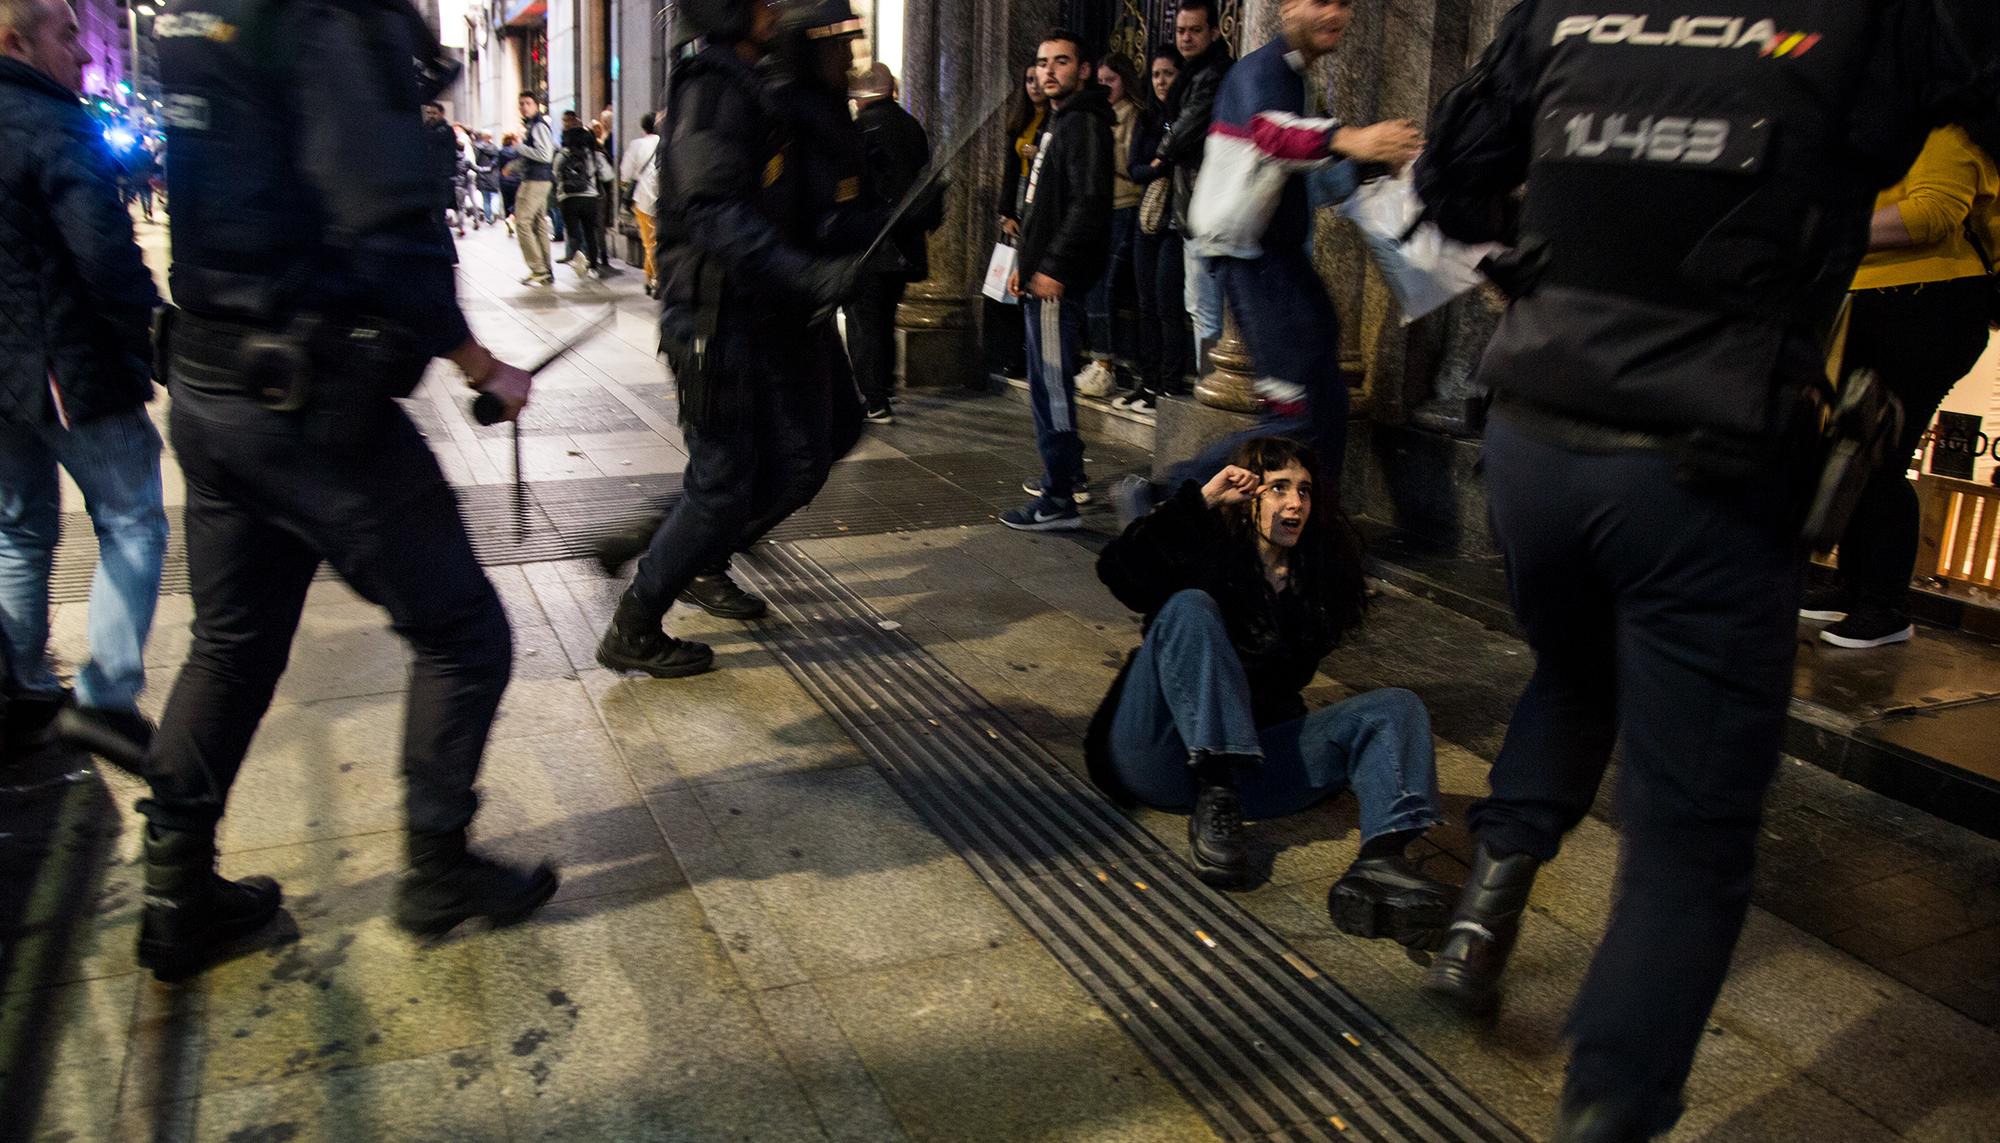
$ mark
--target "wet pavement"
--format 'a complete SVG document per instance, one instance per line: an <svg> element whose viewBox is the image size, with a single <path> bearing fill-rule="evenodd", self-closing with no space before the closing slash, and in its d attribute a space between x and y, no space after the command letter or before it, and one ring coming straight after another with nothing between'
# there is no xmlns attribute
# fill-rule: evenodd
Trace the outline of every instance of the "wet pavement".
<svg viewBox="0 0 2000 1143"><path fill-rule="evenodd" d="M315 585L290 672L252 750L221 838L225 874L270 873L286 885L290 925L275 944L176 988L155 984L132 963L139 905L134 781L96 772L0 792L6 980L0 1008L0 1113L28 1139L987 1139L1170 1140L1220 1137L1190 1088L1157 1064L950 836L942 835L827 696L806 686L783 632L674 611L672 629L714 643L720 671L675 683L620 678L594 667L591 650L620 588L557 546L553 558L488 560L516 630L517 667L484 772L479 841L505 857L561 863L565 887L535 923L424 946L386 920L401 841L396 746L406 654L375 611L334 581ZM1752 918L1689 1088L1690 1112L1672 1139L2000 1139L2000 844L1793 760L1772 792ZM898 661L948 673L964 693L938 715L1017 731L1054 765L1080 769L1083 727L1138 630L1094 580L1093 558L1113 525L1101 506L1077 536L1018 536L987 520L1034 466L1026 410L1008 400L942 391L913 394L841 469L821 522L786 539L894 638ZM1560 1086L1562 1019L1606 917L1617 845L1609 782L1605 801L1540 880L1498 1024L1470 1028L1424 1000L1401 950L1335 933L1323 901L1358 846L1349 800L1253 828L1272 871L1233 904L1529 1137L1544 1137ZM474 326L503 353L527 357L606 301L618 307L614 332L556 368L523 435L541 509L582 535L584 523L666 495L684 459L635 273L601 286L562 271L555 297L514 287L519 258L502 232L467 239L462 280ZM1322 702L1371 686L1408 686L1431 706L1450 823L1418 847L1428 869L1457 880L1471 849L1462 825L1530 664L1507 631L1386 584L1361 635L1328 660L1309 697ZM462 416L463 394L440 372L414 403L448 474L472 495L510 483L509 447ZM186 649L187 597L168 595L148 657L154 710ZM1185 849L1184 818L1142 811L1133 820L1163 852ZM82 603L60 604L55 649L71 665L85 646ZM1905 679L1927 695L1977 689L1976 667ZM1144 465L1130 449L1093 444L1093 479ZM907 506L928 497L958 514L933 526Z"/></svg>

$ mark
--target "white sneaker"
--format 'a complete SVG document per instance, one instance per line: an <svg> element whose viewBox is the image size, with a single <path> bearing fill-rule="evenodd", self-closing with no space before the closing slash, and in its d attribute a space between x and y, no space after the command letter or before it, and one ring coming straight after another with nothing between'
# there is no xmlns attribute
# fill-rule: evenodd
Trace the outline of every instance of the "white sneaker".
<svg viewBox="0 0 2000 1143"><path fill-rule="evenodd" d="M1116 391L1117 385L1116 374L1105 361L1094 360L1073 379L1077 395L1095 398L1108 397Z"/></svg>

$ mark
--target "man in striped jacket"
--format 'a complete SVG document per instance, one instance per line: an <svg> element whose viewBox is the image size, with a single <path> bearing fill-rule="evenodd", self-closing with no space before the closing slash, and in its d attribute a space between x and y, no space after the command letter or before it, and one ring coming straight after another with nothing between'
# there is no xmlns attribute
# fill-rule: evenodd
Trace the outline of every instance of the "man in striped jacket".
<svg viewBox="0 0 2000 1143"><path fill-rule="evenodd" d="M1255 361L1265 417L1253 434L1300 436L1318 449L1328 475L1337 478L1343 463L1349 397L1338 364L1339 320L1309 254L1312 226L1305 173L1343 158L1396 166L1413 160L1423 141L1413 124L1399 119L1356 128L1329 118L1306 118L1305 71L1340 44L1352 15L1352 0L1284 0L1280 7L1281 37L1244 57L1227 75L1217 100L1201 173L1190 209L1190 250L1216 261L1230 306Z"/></svg>

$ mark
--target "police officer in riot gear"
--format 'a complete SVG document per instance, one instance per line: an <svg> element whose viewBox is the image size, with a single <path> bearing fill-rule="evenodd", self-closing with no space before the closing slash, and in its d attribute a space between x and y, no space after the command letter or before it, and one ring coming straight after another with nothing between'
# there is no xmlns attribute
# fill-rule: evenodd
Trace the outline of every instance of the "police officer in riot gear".
<svg viewBox="0 0 2000 1143"><path fill-rule="evenodd" d="M766 605L729 578L728 561L811 500L860 433L861 411L832 315L856 291L859 257L888 216L883 204L867 199L863 149L846 106L845 79L860 26L846 0L710 0L682 5L676 19L701 42L674 71L660 154L659 246L662 348L676 376L689 458L680 502L649 534L617 538L599 551L609 571L644 545L637 570L599 647L598 660L608 668L668 678L700 673L713 665L709 647L665 635L661 621L677 597L726 618L755 619Z"/></svg>
<svg viewBox="0 0 2000 1143"><path fill-rule="evenodd" d="M427 446L393 399L410 393L431 357L449 357L473 387L498 398L511 418L528 402L529 375L496 359L470 332L455 300L451 242L437 223L438 187L419 109L451 75L434 38L406 0L175 0L157 22L174 200L172 288L180 310L164 337L173 442L188 483L186 521L194 610L192 649L170 697L150 756L140 961L165 980L197 972L276 914L280 890L267 877L228 882L214 873L214 834L235 774L284 669L314 571L325 560L358 593L384 608L414 652L402 760L407 789L408 867L399 884L395 919L412 932L438 934L469 918L517 921L550 898L558 882L552 869L513 870L467 851L465 833L478 805L473 781L511 666L511 633L496 594L476 563L453 495Z"/></svg>
<svg viewBox="0 0 2000 1143"><path fill-rule="evenodd" d="M1762 800L1779 756L1792 675L1805 501L1819 480L1829 345L1839 304L1863 251L1875 192L1903 175L1934 124L1994 98L1994 41L1973 46L1949 22L1951 0L1720 0L1702 16L1681 5L1636 0L1615 16L1581 0L1528 0L1509 13L1479 69L1438 108L1416 181L1439 223L1456 238L1516 242L1499 278L1514 298L1480 369L1495 395L1484 454L1491 509L1516 609L1537 664L1491 774L1492 793L1468 815L1479 846L1448 940L1426 977L1426 990L1471 1013L1490 1012L1535 874L1590 808L1614 742L1622 740L1620 887L1611 922L1568 1025L1573 1048L1558 1139L1637 1141L1668 1130L1681 1112L1681 1090L1746 914Z"/></svg>

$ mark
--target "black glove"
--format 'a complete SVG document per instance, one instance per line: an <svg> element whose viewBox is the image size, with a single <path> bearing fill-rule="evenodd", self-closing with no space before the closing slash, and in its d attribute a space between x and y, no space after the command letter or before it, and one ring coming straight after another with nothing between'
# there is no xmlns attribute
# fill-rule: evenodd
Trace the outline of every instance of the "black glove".
<svg viewBox="0 0 2000 1143"><path fill-rule="evenodd" d="M818 311L833 311L858 295L862 267L859 258L849 258L816 260L808 270L804 285L806 294Z"/></svg>

